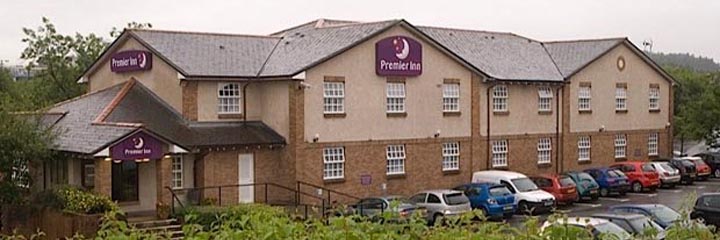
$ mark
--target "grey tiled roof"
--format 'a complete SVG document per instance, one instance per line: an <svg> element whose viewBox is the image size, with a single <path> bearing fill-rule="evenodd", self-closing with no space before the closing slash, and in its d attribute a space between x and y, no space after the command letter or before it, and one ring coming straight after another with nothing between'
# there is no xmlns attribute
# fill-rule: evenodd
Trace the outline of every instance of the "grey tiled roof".
<svg viewBox="0 0 720 240"><path fill-rule="evenodd" d="M478 69L493 78L504 80L529 80L562 81L563 79L540 42L535 41L512 34L504 33L440 28L430 27L417 27L423 32Z"/></svg>
<svg viewBox="0 0 720 240"><path fill-rule="evenodd" d="M610 39L584 40L549 42L545 43L546 48L554 60L564 77L568 77L582 68L621 42L625 41L625 38L614 38Z"/></svg>
<svg viewBox="0 0 720 240"><path fill-rule="evenodd" d="M263 123L258 121L250 121L246 122L196 122L189 124L194 133L192 141L192 145L197 147L212 146L241 145L270 144L285 144L285 139Z"/></svg>

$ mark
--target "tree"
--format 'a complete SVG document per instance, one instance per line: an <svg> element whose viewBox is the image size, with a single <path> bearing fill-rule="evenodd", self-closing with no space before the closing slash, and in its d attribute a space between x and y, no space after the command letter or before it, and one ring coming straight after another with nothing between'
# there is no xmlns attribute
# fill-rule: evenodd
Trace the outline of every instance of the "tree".
<svg viewBox="0 0 720 240"><path fill-rule="evenodd" d="M690 69L679 67L665 66L664 69L674 77L679 83L675 88L674 106L675 112L674 118L675 124L674 134L682 140L687 139L699 140L704 139L708 143L712 145L720 135L720 98L720 73L700 73Z"/></svg>

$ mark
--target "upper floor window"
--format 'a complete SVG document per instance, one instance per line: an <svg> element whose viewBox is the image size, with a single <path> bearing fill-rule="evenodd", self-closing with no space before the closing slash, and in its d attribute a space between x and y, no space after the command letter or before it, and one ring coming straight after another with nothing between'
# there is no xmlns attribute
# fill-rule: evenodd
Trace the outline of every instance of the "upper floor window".
<svg viewBox="0 0 720 240"><path fill-rule="evenodd" d="M223 114L236 114L241 113L241 93L240 88L238 83L224 83L218 85L218 113Z"/></svg>
<svg viewBox="0 0 720 240"><path fill-rule="evenodd" d="M615 158L625 158L626 156L626 148L627 142L626 135L622 134L619 134L615 136L614 144Z"/></svg>
<svg viewBox="0 0 720 240"><path fill-rule="evenodd" d="M504 112L508 111L508 97L509 95L507 86L503 85L498 85L494 87L493 92L493 111L496 112Z"/></svg>
<svg viewBox="0 0 720 240"><path fill-rule="evenodd" d="M324 163L323 172L323 179L340 179L344 178L344 164L345 160L344 149L343 147L330 147L323 149L323 165Z"/></svg>
<svg viewBox="0 0 720 240"><path fill-rule="evenodd" d="M622 84L618 84L616 87L615 96L615 110L618 111L627 111L627 89L626 85Z"/></svg>
<svg viewBox="0 0 720 240"><path fill-rule="evenodd" d="M450 142L448 143L443 143L442 148L442 171L455 170L459 170L459 161L460 149L459 142Z"/></svg>
<svg viewBox="0 0 720 240"><path fill-rule="evenodd" d="M333 114L344 113L344 96L345 98L344 89L344 82L323 82L323 89L324 105L323 112L327 114Z"/></svg>
<svg viewBox="0 0 720 240"><path fill-rule="evenodd" d="M649 90L649 110L653 111L654 110L660 110L660 102L659 104L660 98L660 91L659 86L651 86Z"/></svg>
<svg viewBox="0 0 720 240"><path fill-rule="evenodd" d="M445 83L442 88L443 90L443 112L459 112L460 87L459 83Z"/></svg>
<svg viewBox="0 0 720 240"><path fill-rule="evenodd" d="M579 111L590 111L591 109L591 87L589 86L582 86L579 88L578 95L578 107Z"/></svg>
<svg viewBox="0 0 720 240"><path fill-rule="evenodd" d="M578 140L578 161L589 161L591 156L591 140L589 136L580 136Z"/></svg>
<svg viewBox="0 0 720 240"><path fill-rule="evenodd" d="M551 105L553 96L553 93L550 87L542 87L538 89L539 100L538 98L538 111L543 112L547 112L552 111Z"/></svg>
<svg viewBox="0 0 720 240"><path fill-rule="evenodd" d="M386 111L389 113L405 113L405 83L399 82L389 82L387 84L386 95L387 93Z"/></svg>
<svg viewBox="0 0 720 240"><path fill-rule="evenodd" d="M508 145L507 140L498 140L492 142L492 163L493 167L506 167L508 164Z"/></svg>
<svg viewBox="0 0 720 240"><path fill-rule="evenodd" d="M552 143L551 138L540 138L538 141L537 147L538 153L538 164L547 164L551 163L551 159Z"/></svg>

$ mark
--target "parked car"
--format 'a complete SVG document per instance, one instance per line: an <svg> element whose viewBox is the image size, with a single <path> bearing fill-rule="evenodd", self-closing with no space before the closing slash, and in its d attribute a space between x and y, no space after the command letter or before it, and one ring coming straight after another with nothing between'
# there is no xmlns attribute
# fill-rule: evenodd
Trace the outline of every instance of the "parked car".
<svg viewBox="0 0 720 240"><path fill-rule="evenodd" d="M615 236L613 239L625 240L626 239L632 239L631 234L617 225L605 219L589 217L569 217L567 218L559 218L552 221L551 220L545 221L541 228L541 232L546 232L551 226L556 225L572 226L580 228L586 229L592 233L594 239L599 239L601 234L611 234ZM583 238L587 236L575 236L575 238Z"/></svg>
<svg viewBox="0 0 720 240"><path fill-rule="evenodd" d="M710 166L712 174L711 176L716 178L720 178L720 152L706 152L698 154L694 155L694 156L701 157L705 162L707 164Z"/></svg>
<svg viewBox="0 0 720 240"><path fill-rule="evenodd" d="M599 197L599 186L592 176L584 172L574 171L564 172L563 174L568 176L572 178L576 185L577 191L581 200L584 199L589 199L595 202Z"/></svg>
<svg viewBox="0 0 720 240"><path fill-rule="evenodd" d="M640 192L646 189L653 191L660 186L660 182L659 175L653 167L651 163L638 161L629 161L612 164L610 167L622 171L627 177L633 192Z"/></svg>
<svg viewBox="0 0 720 240"><path fill-rule="evenodd" d="M498 217L511 218L515 212L517 207L515 204L515 196L503 185L495 183L469 183L453 188L453 190L462 191L468 198L473 209L481 209L487 218L494 218Z"/></svg>
<svg viewBox="0 0 720 240"><path fill-rule="evenodd" d="M666 229L680 218L681 216L678 212L664 205L660 204L622 204L610 207L609 211L613 213L627 213L640 214L644 215L648 217L654 221L663 228Z"/></svg>
<svg viewBox="0 0 720 240"><path fill-rule="evenodd" d="M531 177L534 183L541 189L552 194L555 198L557 204L571 204L578 201L579 197L577 191L575 182L568 175L548 174L536 176Z"/></svg>
<svg viewBox="0 0 720 240"><path fill-rule="evenodd" d="M619 174L619 170L608 168L592 168L584 170L584 171L592 176L598 184L600 189L600 195L604 197L614 193L623 196L629 191L630 186L627 178L623 175Z"/></svg>
<svg viewBox="0 0 720 240"><path fill-rule="evenodd" d="M386 212L394 212L397 219L392 219L390 220L401 221L413 215L417 211L424 215L426 214L426 208L418 207L402 196L386 196L382 197L372 197L361 199L355 204L350 206L353 213L376 220L381 218L382 214ZM398 205L394 207L393 202Z"/></svg>
<svg viewBox="0 0 720 240"><path fill-rule="evenodd" d="M695 180L697 176L695 165L691 161L674 158L672 159L658 159L653 161L658 162L667 162L674 168L679 170L681 177L681 183L691 185Z"/></svg>
<svg viewBox="0 0 720 240"><path fill-rule="evenodd" d="M420 192L410 198L410 202L414 203L417 207L424 207L427 211L427 218L428 224L433 225L438 220L444 217L460 215L464 213L472 210L469 200L463 192L454 190L444 189L439 190L432 190Z"/></svg>
<svg viewBox="0 0 720 240"><path fill-rule="evenodd" d="M691 219L702 219L706 225L720 226L720 193L705 193L698 197L691 213L690 216Z"/></svg>
<svg viewBox="0 0 720 240"><path fill-rule="evenodd" d="M681 179L680 172L679 170L673 167L667 162L652 162L650 163L658 174L661 182L661 186L669 187L670 188L674 188L676 184L680 183Z"/></svg>
<svg viewBox="0 0 720 240"><path fill-rule="evenodd" d="M505 171L489 170L487 171L480 171L473 173L472 180L473 183L488 182L501 184L507 187L515 196L515 202L517 206L517 212L522 213L534 213L551 211L555 204L555 197L551 194L538 188L534 182L525 175L515 172Z"/></svg>
<svg viewBox="0 0 720 240"><path fill-rule="evenodd" d="M684 160L688 160L695 164L695 165L697 172L697 178L696 180L700 181L704 181L708 179L710 176L712 172L711 167L700 157L684 157L682 159Z"/></svg>
<svg viewBox="0 0 720 240"><path fill-rule="evenodd" d="M605 213L601 214L595 214L591 217L605 219L617 225L625 230L631 234L636 235L644 234L648 228L653 229L656 233L656 239L665 239L665 230L659 225L645 215L637 214L620 214Z"/></svg>

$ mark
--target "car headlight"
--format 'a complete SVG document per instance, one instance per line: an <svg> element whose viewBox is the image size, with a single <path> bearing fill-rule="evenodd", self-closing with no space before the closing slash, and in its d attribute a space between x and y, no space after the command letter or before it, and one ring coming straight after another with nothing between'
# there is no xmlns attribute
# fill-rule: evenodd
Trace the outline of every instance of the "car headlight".
<svg viewBox="0 0 720 240"><path fill-rule="evenodd" d="M492 205L497 204L497 201L495 199L491 198L489 198L488 200L487 198L487 203Z"/></svg>
<svg viewBox="0 0 720 240"><path fill-rule="evenodd" d="M443 213L444 215L448 215L452 213L451 212L450 210L444 210Z"/></svg>

